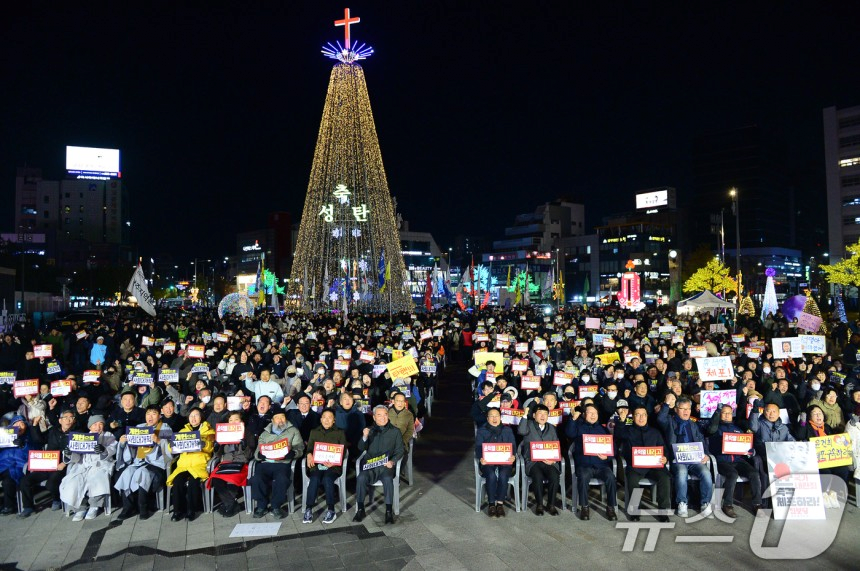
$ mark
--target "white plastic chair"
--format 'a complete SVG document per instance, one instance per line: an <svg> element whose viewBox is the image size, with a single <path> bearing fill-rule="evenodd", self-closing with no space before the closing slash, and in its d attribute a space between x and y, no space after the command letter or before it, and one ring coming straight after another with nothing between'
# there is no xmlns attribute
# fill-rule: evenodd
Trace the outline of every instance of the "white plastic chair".
<svg viewBox="0 0 860 571"><path fill-rule="evenodd" d="M486 479L482 474L478 460L474 458L476 496L475 494L475 511L480 512L484 493L484 489L486 485ZM515 461L512 466L514 470L511 475L508 482L508 486L512 488L515 502L515 511L520 512L521 508L520 485L519 487L520 468L519 464Z"/></svg>
<svg viewBox="0 0 860 571"><path fill-rule="evenodd" d="M578 477L576 473L574 457L575 443L569 447L568 458L570 464L571 480L571 493L572 491L571 508L574 513L579 506L578 487ZM591 487L597 487L599 490L601 503L603 501L606 493L604 482L593 477L588 484ZM615 457L611 457L612 469L613 478L617 473L617 465Z"/></svg>
<svg viewBox="0 0 860 571"><path fill-rule="evenodd" d="M342 513L346 513L348 509L346 482L347 478L347 469L349 458L349 452L345 446L341 474L336 481L336 485L339 491L341 510ZM302 496L305 507L309 503L307 498L309 483L309 479L306 461L301 461L302 473ZM315 504L317 498L313 498Z"/></svg>
<svg viewBox="0 0 860 571"><path fill-rule="evenodd" d="M287 495L288 513L290 514L294 513L296 509L295 502L296 502L294 481L291 482L287 489ZM254 474L257 460L253 459L249 463L248 474L249 488L250 486L250 481ZM290 474L294 475L296 472L296 464L297 460L295 457L290 463Z"/></svg>
<svg viewBox="0 0 860 571"><path fill-rule="evenodd" d="M246 483L243 487L243 499L245 507L245 513L250 515L253 511L252 504L252 498L250 484ZM215 502L214 494L215 492L214 488L205 489L205 496L208 500L208 513L214 510ZM209 472L210 476L220 462L217 458L212 458L209 462L207 468L208 474ZM249 468L249 475L250 473L250 466ZM249 481L250 476L248 476Z"/></svg>
<svg viewBox="0 0 860 571"><path fill-rule="evenodd" d="M529 488L532 482L532 478L528 474L525 469L525 462L523 454L525 450L525 441L518 446L517 457L517 470L520 474L521 484L521 503L523 511L528 509ZM566 511L566 463L563 456L560 461L560 466L559 489L561 497L562 511Z"/></svg>
<svg viewBox="0 0 860 571"><path fill-rule="evenodd" d="M393 511L398 516L400 512L400 484L401 464L404 458L402 457L396 462L395 469L395 473L393 479ZM382 487L383 484L381 480L378 480L371 484L369 494L368 503L372 505L373 501L373 496L376 487ZM366 454L365 450L355 462L356 476L361 472L361 462ZM361 507L356 501L356 512Z"/></svg>

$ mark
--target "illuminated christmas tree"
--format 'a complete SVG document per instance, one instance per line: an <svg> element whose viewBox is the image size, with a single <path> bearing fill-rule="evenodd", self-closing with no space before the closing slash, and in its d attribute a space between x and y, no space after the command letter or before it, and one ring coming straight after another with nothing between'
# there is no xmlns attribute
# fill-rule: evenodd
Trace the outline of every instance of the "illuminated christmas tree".
<svg viewBox="0 0 860 571"><path fill-rule="evenodd" d="M803 291L806 295L806 301L802 312L818 317L822 317L816 301L811 295L811 291L807 289ZM822 319L822 324L817 332L810 332L812 333L827 334L827 328L826 324Z"/></svg>
<svg viewBox="0 0 860 571"><path fill-rule="evenodd" d="M739 310L739 314L752 316L755 315L755 309L753 301L750 296L743 296L742 299Z"/></svg>
<svg viewBox="0 0 860 571"><path fill-rule="evenodd" d="M772 268L767 268L765 273L767 277L764 298L762 304L762 309L761 318L763 322L769 314L776 316L779 306L776 296L774 281L774 276L776 275L776 271Z"/></svg>
<svg viewBox="0 0 860 571"><path fill-rule="evenodd" d="M338 61L331 74L299 230L286 303L304 309L345 308L348 302L350 309L387 310L390 304L394 311L409 309L414 305L404 285L406 274L395 213L387 182L363 71L357 62L374 53L371 47L353 44L350 39L350 26L359 22L359 18L351 17L347 8L344 19L335 21L335 25L345 27L345 43L323 47L324 55ZM376 271L382 257L391 269L385 273ZM382 290L384 274L389 276Z"/></svg>
<svg viewBox="0 0 860 571"><path fill-rule="evenodd" d="M837 287L835 298L835 307L834 316L836 320L842 323L847 323L848 320L844 305L844 302L842 296L842 287Z"/></svg>

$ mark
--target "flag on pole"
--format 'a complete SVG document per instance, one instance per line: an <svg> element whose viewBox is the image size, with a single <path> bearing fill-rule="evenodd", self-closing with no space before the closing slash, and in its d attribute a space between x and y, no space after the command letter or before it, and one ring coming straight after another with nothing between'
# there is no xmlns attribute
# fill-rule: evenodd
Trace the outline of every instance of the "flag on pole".
<svg viewBox="0 0 860 571"><path fill-rule="evenodd" d="M387 267L385 258L384 249L383 247L380 254L380 258L378 264L378 289L381 294L384 290L386 285L388 275L391 271L386 271Z"/></svg>
<svg viewBox="0 0 860 571"><path fill-rule="evenodd" d="M508 270L506 284L506 288L509 289L510 287L511 271L511 267L509 264Z"/></svg>
<svg viewBox="0 0 860 571"><path fill-rule="evenodd" d="M523 293L523 305L530 305L529 279L528 268L528 264L526 267L524 283L523 288L524 292Z"/></svg>
<svg viewBox="0 0 860 571"><path fill-rule="evenodd" d="M430 311L432 307L432 302L433 284L432 273L428 271L427 277L424 296L424 304L427 311Z"/></svg>
<svg viewBox="0 0 860 571"><path fill-rule="evenodd" d="M139 263L127 287L128 292L134 295L140 307L147 313L152 316L156 315L154 298L150 295L140 263Z"/></svg>
<svg viewBox="0 0 860 571"><path fill-rule="evenodd" d="M541 297L550 297L552 293L555 280L554 279L554 272L552 268L551 268L545 277L541 290Z"/></svg>

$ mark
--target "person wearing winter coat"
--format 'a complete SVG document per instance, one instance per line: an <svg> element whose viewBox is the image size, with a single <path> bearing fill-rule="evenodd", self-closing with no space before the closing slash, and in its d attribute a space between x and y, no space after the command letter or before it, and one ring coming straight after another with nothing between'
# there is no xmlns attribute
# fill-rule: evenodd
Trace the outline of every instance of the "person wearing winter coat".
<svg viewBox="0 0 860 571"><path fill-rule="evenodd" d="M704 424L704 430L709 442L709 449L714 455L717 462L717 470L723 478L723 494L721 510L730 518L735 518L736 514L734 510L734 492L739 477L747 478L750 485L753 503L753 512L757 513L762 503L759 470L756 466L757 459L752 448L747 455L729 454L722 454L723 433L741 434L745 432L735 421L731 405L725 404L713 415L709 423Z"/></svg>
<svg viewBox="0 0 860 571"><path fill-rule="evenodd" d="M188 422L178 434L198 431L202 448L198 451L181 452L176 465L167 479L166 484L173 487L173 514L170 521L179 521L187 517L192 522L203 508L201 483L208 479L207 465L212 456L215 442L215 430L204 420L202 410L193 407L188 416Z"/></svg>
<svg viewBox="0 0 860 571"><path fill-rule="evenodd" d="M243 439L237 444L216 444L213 453L218 462L207 482L207 488L213 488L221 502L217 510L223 517L231 517L239 513L240 509L236 499L242 488L247 485L247 478L248 464L252 457L256 446L254 434L245 428L241 411L232 411L225 421L231 424L241 424L244 430Z"/></svg>
<svg viewBox="0 0 860 571"><path fill-rule="evenodd" d="M390 423L388 409L383 405L378 405L373 410L374 426L363 430L362 437L358 443L358 449L360 453L365 453L357 478L356 489L356 500L358 508L353 521L359 524L367 516L364 507L367 487L381 480L383 485L384 498L386 507L385 518L385 524L393 523L394 519L392 507L393 501L395 468L396 462L403 457L403 439L401 431Z"/></svg>
<svg viewBox="0 0 860 571"><path fill-rule="evenodd" d="M543 481L547 479L548 483L546 498L546 511L551 515L558 515L558 509L554 506L559 484L561 465L558 461L548 460L532 461L528 455L525 462L525 472L532 480L532 485L536 501L535 514L539 516L544 515L544 494ZM531 441L559 441L556 429L552 424L548 423L549 410L545 404L539 404L528 410L518 427L518 433L522 437L521 446L523 446L524 454L529 454Z"/></svg>
<svg viewBox="0 0 860 571"><path fill-rule="evenodd" d="M573 454L576 473L578 490L573 491L579 494L580 520L590 520L590 510L588 496L590 480L595 478L603 483L606 489L608 499L606 517L611 521L617 520L616 505L617 507L616 478L612 470L612 461L608 456L600 455L596 456L584 454L582 435L610 435L609 431L599 423L599 408L593 404L588 404L583 407L584 411L575 410L572 414L572 422L568 422L566 426L566 434L574 448Z"/></svg>
<svg viewBox="0 0 860 571"><path fill-rule="evenodd" d="M17 511L17 502L16 498L18 486L24 476L24 468L28 461L30 445L26 419L21 415L11 417L8 428L14 430L13 446L0 448L0 477L3 483L4 507L0 511L0 515L11 515Z"/></svg>
<svg viewBox="0 0 860 571"><path fill-rule="evenodd" d="M262 519L270 505L273 517L283 519L287 515L280 509L286 500L287 490L292 484L292 459L301 457L305 449L304 442L298 429L287 421L286 413L281 409L277 409L272 416L272 421L260 434L254 458L256 462L254 475L250 479L253 498L256 504L253 517Z"/></svg>
<svg viewBox="0 0 860 571"><path fill-rule="evenodd" d="M104 507L111 490L111 479L115 466L117 443L115 436L110 432L105 431L106 421L102 415L91 415L88 420L89 433L98 435L94 453L90 454L73 453L67 448L63 450L63 462L67 464L67 473L60 485L60 498L74 512L73 521L77 522L95 519Z"/></svg>
<svg viewBox="0 0 860 571"><path fill-rule="evenodd" d="M476 431L475 456L479 463L481 475L486 479L486 486L488 498L488 517L505 517L504 501L508 494L508 487L515 459L516 442L514 434L510 427L501 424L501 414L498 408L490 408L487 412L487 423ZM483 447L484 443L507 443L511 445L512 452L507 464L486 464L483 458Z"/></svg>
<svg viewBox="0 0 860 571"><path fill-rule="evenodd" d="M326 507L322 522L326 524L332 523L336 520L335 503L335 481L343 474L344 464L347 460L347 438L345 432L336 425L335 412L330 409L324 409L320 416L320 425L311 430L308 442L306 459L308 479L308 483L303 523L308 524L313 522L313 508L316 502L320 481L325 489ZM325 463L319 463L315 461L313 452L316 443L321 443L344 446L341 464ZM341 498L341 502L345 502L345 498Z"/></svg>
<svg viewBox="0 0 860 571"><path fill-rule="evenodd" d="M632 491L642 479L646 478L656 484L657 506L664 513L655 517L659 522L669 522L669 517L664 512L670 509L670 479L668 470L663 468L668 460L664 454L660 459L661 468L646 468L633 466L633 447L666 447L663 438L659 431L648 424L649 410L641 405L633 407L633 425L627 425L627 412L624 408L619 409L619 419L615 427L615 439L620 441L621 454L627 465L625 471L625 497L629 498ZM631 521L639 521L638 506L633 506L628 499L627 507L628 517Z"/></svg>

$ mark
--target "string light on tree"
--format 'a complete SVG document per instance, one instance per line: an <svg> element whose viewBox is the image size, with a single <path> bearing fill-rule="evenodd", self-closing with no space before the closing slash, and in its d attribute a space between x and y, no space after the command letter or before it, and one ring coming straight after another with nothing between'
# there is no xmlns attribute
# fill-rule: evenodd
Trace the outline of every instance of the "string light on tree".
<svg viewBox="0 0 860 571"><path fill-rule="evenodd" d="M355 278L354 287L358 285L357 270L350 272L340 267L340 260L347 261L347 269L361 267L363 272L373 274L362 276L362 296L349 296L352 305L371 310L387 310L390 305L396 311L412 308L412 301L407 289L399 286L407 276L402 254L396 218L383 163L363 70L357 62L371 55L374 50L352 39L352 27L361 21L347 9L334 25L344 28L344 43L323 47L323 54L337 61L332 69L315 150L296 246L291 278L288 283L287 302L304 309L319 309L317 300L338 301L329 296L329 284L340 276L342 286L348 284L347 279ZM383 250L390 267L389 287L380 293L375 269Z"/></svg>

